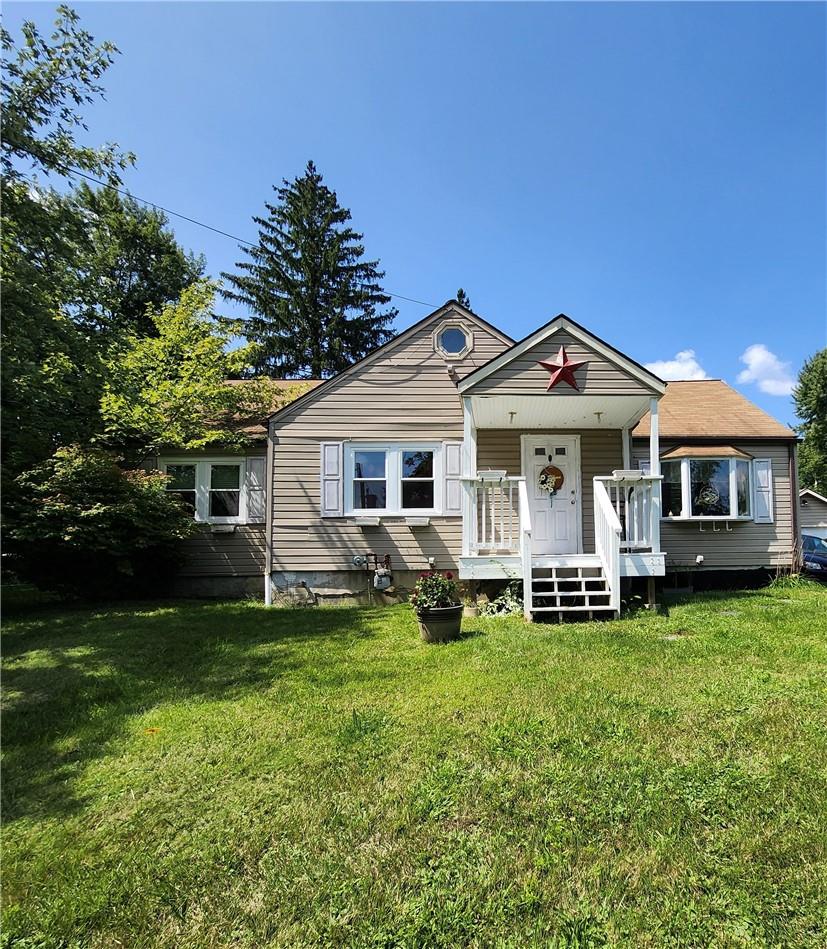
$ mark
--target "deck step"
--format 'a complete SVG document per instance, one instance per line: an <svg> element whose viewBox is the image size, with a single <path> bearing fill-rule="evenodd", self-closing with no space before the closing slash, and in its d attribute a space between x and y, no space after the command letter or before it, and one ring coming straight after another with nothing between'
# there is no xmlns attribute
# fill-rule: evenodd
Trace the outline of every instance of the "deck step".
<svg viewBox="0 0 827 949"><path fill-rule="evenodd" d="M601 561L597 555L581 554L560 556L536 556L532 558L531 598L530 609L531 614L582 614L587 617L597 612L615 612L610 604L611 595Z"/></svg>

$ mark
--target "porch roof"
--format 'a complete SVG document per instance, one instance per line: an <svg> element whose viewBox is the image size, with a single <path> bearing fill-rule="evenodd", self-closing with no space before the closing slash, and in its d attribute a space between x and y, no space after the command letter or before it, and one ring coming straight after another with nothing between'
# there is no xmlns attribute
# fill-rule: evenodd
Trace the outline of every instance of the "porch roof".
<svg viewBox="0 0 827 949"><path fill-rule="evenodd" d="M632 428L649 409L651 395L613 395L561 394L551 398L545 393L534 395L503 394L499 395L468 395L464 397L470 404L475 427L479 429L512 429L516 431L550 429L613 429Z"/></svg>
<svg viewBox="0 0 827 949"><path fill-rule="evenodd" d="M541 395L548 401L570 397L643 395L660 397L667 385L651 372L562 313L547 324L504 351L460 380L457 387L461 395ZM565 385L549 386L549 369L545 364L558 355L562 345L573 362L576 387L572 388Z"/></svg>

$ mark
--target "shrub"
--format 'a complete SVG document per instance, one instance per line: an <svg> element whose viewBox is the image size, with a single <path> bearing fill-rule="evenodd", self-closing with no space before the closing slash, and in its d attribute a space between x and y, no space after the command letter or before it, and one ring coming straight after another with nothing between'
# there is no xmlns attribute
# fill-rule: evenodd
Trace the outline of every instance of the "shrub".
<svg viewBox="0 0 827 949"><path fill-rule="evenodd" d="M459 603L456 583L453 578L453 574L449 572L444 574L433 571L420 574L410 597L410 601L416 611L453 606Z"/></svg>
<svg viewBox="0 0 827 949"><path fill-rule="evenodd" d="M503 615L523 615L523 587L522 580L509 582L499 597L482 604L480 608L480 615L486 616Z"/></svg>
<svg viewBox="0 0 827 949"><path fill-rule="evenodd" d="M59 449L46 462L20 475L17 480L21 496L8 537L14 572L23 579L63 595L110 596L150 592L157 593L179 563L182 555L181 541L194 531L196 526L175 497L165 492L166 476L159 472L123 471L108 452L73 446Z"/></svg>

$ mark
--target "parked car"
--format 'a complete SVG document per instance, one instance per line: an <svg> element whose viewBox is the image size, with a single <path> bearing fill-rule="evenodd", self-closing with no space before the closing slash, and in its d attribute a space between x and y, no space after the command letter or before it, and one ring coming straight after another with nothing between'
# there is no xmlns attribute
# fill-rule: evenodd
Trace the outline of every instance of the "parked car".
<svg viewBox="0 0 827 949"><path fill-rule="evenodd" d="M827 579L827 540L813 535L802 535L803 561L805 571L811 572L821 576Z"/></svg>

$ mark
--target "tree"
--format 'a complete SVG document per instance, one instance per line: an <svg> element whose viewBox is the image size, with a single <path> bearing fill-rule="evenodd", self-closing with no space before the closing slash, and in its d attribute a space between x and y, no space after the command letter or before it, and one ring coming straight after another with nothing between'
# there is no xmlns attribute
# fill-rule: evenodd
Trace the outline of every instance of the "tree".
<svg viewBox="0 0 827 949"><path fill-rule="evenodd" d="M161 211L143 206L132 198L124 198L111 188L92 189L82 183L73 196L73 206L86 223L87 246L82 268L79 305L76 317L86 328L109 336L127 331L146 336L155 332L154 324L148 315L148 307L157 308L178 299L184 290L203 277L205 262L203 256L197 257L184 251L168 228L168 219Z"/></svg>
<svg viewBox="0 0 827 949"><path fill-rule="evenodd" d="M391 301L379 284L385 273L379 270L377 261L364 261L363 236L350 228L351 212L339 205L336 193L328 188L311 160L302 176L275 188L278 198L277 204L266 203L267 217L254 217L260 231L257 245L243 249L249 259L236 264L238 273L222 273L230 288L224 291L226 298L245 304L254 314L244 322L244 334L260 346L259 354L252 366L252 373L322 378L339 372L393 336L389 328L398 311L381 309Z"/></svg>
<svg viewBox="0 0 827 949"><path fill-rule="evenodd" d="M156 336L129 335L112 354L101 401L103 432L99 443L124 451L134 463L164 448L198 449L210 446L233 447L247 443L243 431L234 431L234 420L266 415L271 408L271 392L266 380L241 387L226 384L228 379L239 375L255 357L256 348L252 343L230 350L235 327L218 322L212 314L215 286L203 280L184 290L180 300L149 314Z"/></svg>
<svg viewBox="0 0 827 949"><path fill-rule="evenodd" d="M13 526L7 532L15 571L24 579L62 594L92 596L121 595L127 592L157 594L158 588L172 573L181 556L180 541L193 532L195 522L176 497L166 492L167 477L159 472L123 471L114 457L105 451L69 446L59 448L52 457L19 476L20 488Z"/></svg>
<svg viewBox="0 0 827 949"><path fill-rule="evenodd" d="M803 438L799 451L799 476L800 484L823 492L827 485L827 347L806 360L801 369L793 395L796 407L796 413L803 423L798 429Z"/></svg>
<svg viewBox="0 0 827 949"><path fill-rule="evenodd" d="M458 303L467 309L471 311L471 305L469 296L463 288L459 288L457 292L456 299L457 303Z"/></svg>
<svg viewBox="0 0 827 949"><path fill-rule="evenodd" d="M91 35L79 27L77 14L61 6L51 39L42 37L32 22L23 23L20 49L5 29L0 30L4 59L2 82L3 112L2 159L2 281L3 285L2 438L4 504L16 494L16 474L51 455L57 445L89 437L96 427L101 372L100 353L67 314L80 295L79 271L85 240L83 223L66 197L37 182L38 173L63 176L73 167L117 183L120 172L134 159L111 144L97 148L80 143L77 137L85 128L80 108L103 95L98 80L112 62L116 49L110 42L96 46Z"/></svg>

